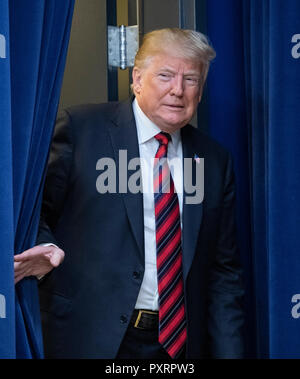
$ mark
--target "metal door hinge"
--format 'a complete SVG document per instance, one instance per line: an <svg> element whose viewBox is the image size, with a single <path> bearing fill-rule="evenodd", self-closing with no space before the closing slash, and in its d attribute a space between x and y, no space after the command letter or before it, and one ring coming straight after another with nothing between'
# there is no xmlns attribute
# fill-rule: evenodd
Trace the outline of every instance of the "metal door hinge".
<svg viewBox="0 0 300 379"><path fill-rule="evenodd" d="M139 32L138 25L130 26L126 27L122 24L120 27L108 26L108 65L111 67L118 67L123 70L129 67L134 67L134 59L139 46Z"/></svg>

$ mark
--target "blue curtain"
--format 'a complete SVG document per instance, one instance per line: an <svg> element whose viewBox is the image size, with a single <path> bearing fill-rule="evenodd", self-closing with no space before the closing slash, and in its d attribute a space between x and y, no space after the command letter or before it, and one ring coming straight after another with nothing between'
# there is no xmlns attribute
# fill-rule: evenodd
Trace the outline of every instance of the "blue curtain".
<svg viewBox="0 0 300 379"><path fill-rule="evenodd" d="M246 351L248 357L271 358L300 358L299 324L300 320L300 254L299 226L300 204L298 198L300 191L299 149L300 133L299 113L300 99L300 2L296 0L210 0L206 2L207 12L207 31L217 52L217 57L211 71L208 86L209 132L232 152L235 162L237 193L237 211L239 243L245 272L246 291Z"/></svg>
<svg viewBox="0 0 300 379"><path fill-rule="evenodd" d="M0 138L1 142L0 157L0 231L0 348L0 358L42 358L43 352L36 278L26 278L14 288L13 265L13 255L34 246L36 238L45 168L58 105L74 4L74 0L49 0L45 1L35 0L28 2L21 0L0 0Z"/></svg>

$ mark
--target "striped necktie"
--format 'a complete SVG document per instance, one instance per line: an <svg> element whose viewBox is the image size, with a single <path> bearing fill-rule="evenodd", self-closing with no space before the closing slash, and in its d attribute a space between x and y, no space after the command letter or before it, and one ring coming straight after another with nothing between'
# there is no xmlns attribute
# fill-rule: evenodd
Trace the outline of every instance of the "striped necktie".
<svg viewBox="0 0 300 379"><path fill-rule="evenodd" d="M174 189L174 185L167 161L167 155L168 143L171 138L169 134L161 132L155 136L159 144L154 163L154 192L156 235L157 265L159 304L159 341L172 358L176 358L180 355L185 345L187 335L183 285L182 264L181 229L178 197Z"/></svg>

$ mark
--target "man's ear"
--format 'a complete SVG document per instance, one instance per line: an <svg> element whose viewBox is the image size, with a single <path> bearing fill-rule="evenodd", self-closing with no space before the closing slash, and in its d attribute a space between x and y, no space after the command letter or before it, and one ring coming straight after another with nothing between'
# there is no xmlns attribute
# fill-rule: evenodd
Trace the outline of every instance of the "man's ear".
<svg viewBox="0 0 300 379"><path fill-rule="evenodd" d="M134 67L132 72L133 86L134 93L140 94L141 84L141 78L142 76L140 68Z"/></svg>

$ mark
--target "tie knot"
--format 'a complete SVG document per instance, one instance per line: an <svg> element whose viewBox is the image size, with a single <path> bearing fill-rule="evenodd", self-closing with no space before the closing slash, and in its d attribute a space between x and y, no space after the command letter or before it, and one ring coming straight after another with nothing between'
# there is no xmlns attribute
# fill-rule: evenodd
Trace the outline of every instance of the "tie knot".
<svg viewBox="0 0 300 379"><path fill-rule="evenodd" d="M170 134L163 132L161 132L156 135L155 136L156 140L158 141L160 145L164 145L167 146L169 141L171 140L171 138Z"/></svg>

